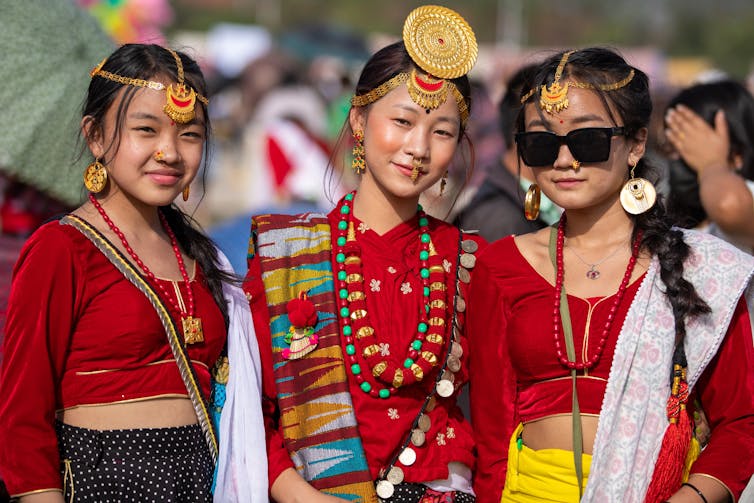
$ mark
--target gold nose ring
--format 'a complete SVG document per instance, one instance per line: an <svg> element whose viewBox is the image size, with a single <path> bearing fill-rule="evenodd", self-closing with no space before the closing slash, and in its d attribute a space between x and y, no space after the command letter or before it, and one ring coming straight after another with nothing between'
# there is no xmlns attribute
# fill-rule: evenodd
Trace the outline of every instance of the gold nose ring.
<svg viewBox="0 0 754 503"><path fill-rule="evenodd" d="M576 160L573 160L571 164L572 168L576 171L577 171L580 169L581 165L580 161Z"/></svg>
<svg viewBox="0 0 754 503"><path fill-rule="evenodd" d="M164 160L165 158L165 154L160 150L159 150L154 153L153 157L155 161L160 162Z"/></svg>

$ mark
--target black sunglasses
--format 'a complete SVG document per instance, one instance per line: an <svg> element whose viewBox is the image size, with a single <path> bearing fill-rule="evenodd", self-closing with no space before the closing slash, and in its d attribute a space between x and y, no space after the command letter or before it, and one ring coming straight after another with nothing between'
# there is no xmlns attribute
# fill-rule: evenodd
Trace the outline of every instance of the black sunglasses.
<svg viewBox="0 0 754 503"><path fill-rule="evenodd" d="M525 164L531 167L543 167L553 165L558 156L560 146L566 144L575 159L583 163L596 163L603 162L609 159L611 148L611 140L613 136L625 135L625 127L609 127L603 128L592 127L572 130L565 135L557 135L551 132L543 131L522 132L515 134L515 139L519 153Z"/></svg>

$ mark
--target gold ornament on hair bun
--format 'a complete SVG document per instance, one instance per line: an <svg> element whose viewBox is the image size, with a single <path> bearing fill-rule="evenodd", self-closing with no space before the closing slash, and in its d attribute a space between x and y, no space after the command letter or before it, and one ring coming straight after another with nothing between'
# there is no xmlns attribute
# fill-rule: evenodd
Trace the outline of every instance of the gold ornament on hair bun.
<svg viewBox="0 0 754 503"><path fill-rule="evenodd" d="M408 16L403 27L403 40L407 50L413 61L423 70L436 78L449 79L461 77L469 72L477 59L478 48L474 33L466 21L454 11L445 7L430 5L415 8Z"/></svg>
<svg viewBox="0 0 754 503"><path fill-rule="evenodd" d="M413 70L409 73L403 72L398 74L365 94L354 96L351 101L353 106L366 106L386 95L390 91L406 83L410 97L415 103L429 111L437 108L445 102L450 92L458 106L462 127L466 124L469 114L468 106L462 94L450 80L465 75L470 71L477 59L478 48L474 33L466 21L453 10L439 6L429 5L417 8L408 15L403 28L403 42L412 60L422 71Z"/></svg>

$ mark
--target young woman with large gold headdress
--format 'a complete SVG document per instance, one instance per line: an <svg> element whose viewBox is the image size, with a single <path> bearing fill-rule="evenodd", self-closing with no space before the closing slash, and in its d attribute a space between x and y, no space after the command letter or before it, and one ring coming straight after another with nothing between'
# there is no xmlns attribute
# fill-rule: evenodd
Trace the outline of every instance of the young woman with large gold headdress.
<svg viewBox="0 0 754 503"><path fill-rule="evenodd" d="M557 54L543 62L531 89L524 90L516 140L521 161L533 169L537 187L530 190L526 211L535 215L539 190L565 210L559 223L547 229L498 241L481 254L470 289L467 325L471 340L471 406L479 456L475 485L479 502L508 502L723 502L737 499L754 470L754 351L750 321L752 258L707 235L672 227L654 185L657 179L644 155L651 107L648 77L610 49L591 48ZM699 442L707 445L699 455Z"/></svg>
<svg viewBox="0 0 754 503"><path fill-rule="evenodd" d="M456 402L457 391L467 381L466 343L460 331L466 306L463 296L481 241L425 214L418 202L422 193L441 181L462 141L470 110L468 73L477 57L476 40L467 23L454 11L438 6L422 6L410 13L404 25L403 40L378 51L364 66L353 98L347 126L354 136L353 167L360 177L359 189L345 196L328 215L262 215L253 218L252 253L245 288L249 294L265 365L264 394L272 498L279 502L300 501L417 501L431 497L460 502L474 501L471 483L474 458L472 434ZM242 479L242 458L228 460L228 478ZM237 395L229 392L226 410L242 409L241 384Z"/></svg>

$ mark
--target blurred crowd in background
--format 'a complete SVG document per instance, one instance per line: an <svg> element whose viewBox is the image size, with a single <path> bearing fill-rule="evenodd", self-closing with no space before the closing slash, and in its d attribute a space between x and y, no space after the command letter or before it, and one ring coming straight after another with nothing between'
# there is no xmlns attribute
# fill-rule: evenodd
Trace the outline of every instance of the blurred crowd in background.
<svg viewBox="0 0 754 503"><path fill-rule="evenodd" d="M399 23L387 23L394 31L366 31L329 22L326 15L295 27L280 27L280 6L284 0L230 0L170 2L166 0L72 0L78 8L93 16L115 45L130 42L154 42L184 49L199 60L211 84L211 113L215 133L210 171L198 177L186 206L228 253L239 273L244 273L244 236L248 236L248 215L261 212L327 208L357 182L344 162L350 150L349 137L340 135L348 111L354 76L372 51L398 38ZM509 78L523 65L534 63L561 47L554 44L521 46L521 26L516 24L522 6L520 1L484 2L496 7L497 24L509 35L517 31L518 40L480 40L480 59L470 76L476 86L469 132L475 155L458 159L450 174L448 195L427 201L428 212L451 220L472 198L492 170L499 170L506 145L500 130L499 104ZM62 199L29 179L0 152L0 276L7 278L20 242L44 221L76 205L76 201ZM671 58L659 46L619 46L626 59L649 74L654 88L656 123L650 135L654 152L660 157L667 151L663 131L663 115L667 102L685 86L732 77L750 88L754 87L754 71L747 75L728 75L708 58ZM231 17L219 19L205 30L181 28L181 8L216 5L227 8L242 3L254 9L258 21L270 20L271 26L241 22ZM449 2L451 6L464 13L466 2ZM60 152L60 163L70 163L70 152ZM70 131L60 127L58 134L75 136L75 123ZM606 36L597 44L620 45ZM410 9L408 5L395 14L399 19ZM68 96L68 100L80 103L80 98ZM6 285L0 285L0 292L7 292Z"/></svg>

